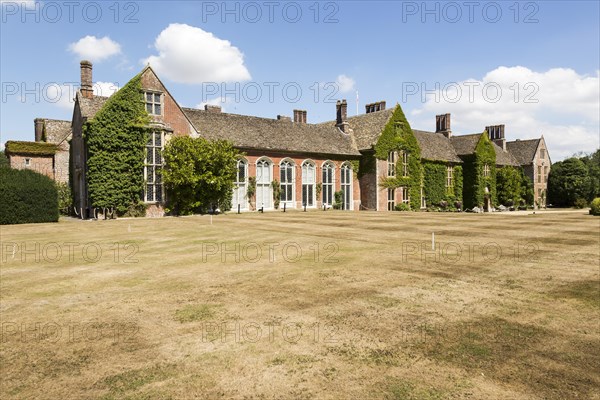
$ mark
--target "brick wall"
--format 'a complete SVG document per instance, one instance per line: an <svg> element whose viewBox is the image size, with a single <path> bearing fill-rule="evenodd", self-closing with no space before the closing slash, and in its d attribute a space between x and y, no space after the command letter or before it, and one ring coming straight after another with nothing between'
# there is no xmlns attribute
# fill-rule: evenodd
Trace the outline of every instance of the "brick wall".
<svg viewBox="0 0 600 400"><path fill-rule="evenodd" d="M32 170L39 173L47 176L53 180L55 175L54 167L54 163L53 156L27 155L9 155L11 168L16 169L27 169ZM26 165L27 159L29 165Z"/></svg>

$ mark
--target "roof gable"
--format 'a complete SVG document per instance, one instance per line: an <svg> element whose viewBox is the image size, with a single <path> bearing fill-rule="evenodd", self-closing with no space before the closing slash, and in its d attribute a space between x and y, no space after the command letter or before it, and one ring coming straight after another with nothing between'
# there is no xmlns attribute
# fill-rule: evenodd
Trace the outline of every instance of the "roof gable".
<svg viewBox="0 0 600 400"><path fill-rule="evenodd" d="M540 144L541 139L520 140L518 139L511 142L506 142L507 149L514 157L520 165L528 165L533 163L538 148Z"/></svg>

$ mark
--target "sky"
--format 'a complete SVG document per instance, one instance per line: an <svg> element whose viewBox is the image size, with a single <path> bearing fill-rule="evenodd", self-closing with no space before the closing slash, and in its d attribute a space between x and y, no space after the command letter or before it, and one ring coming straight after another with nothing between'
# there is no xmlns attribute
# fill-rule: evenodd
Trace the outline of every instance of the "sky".
<svg viewBox="0 0 600 400"><path fill-rule="evenodd" d="M307 110L309 124L335 119L335 100L347 99L349 116L365 112L365 104L385 100L389 108L400 103L413 129L435 130L435 114L451 113L453 135L482 132L486 126L504 124L507 140L545 137L553 162L580 152L592 152L600 146L600 1L271 1L83 1L1 1L0 54L1 101L0 106L0 142L34 139L33 120L37 117L71 120L73 108L72 98L79 83L79 61L85 59L92 61L95 93L108 96L150 64L182 107L222 106L225 112L274 118L278 115L293 116L293 109Z"/></svg>

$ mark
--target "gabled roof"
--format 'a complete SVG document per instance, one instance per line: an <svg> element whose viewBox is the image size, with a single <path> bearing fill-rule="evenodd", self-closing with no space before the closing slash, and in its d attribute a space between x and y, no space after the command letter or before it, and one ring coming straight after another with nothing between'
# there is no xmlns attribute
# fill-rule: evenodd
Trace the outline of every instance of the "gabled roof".
<svg viewBox="0 0 600 400"><path fill-rule="evenodd" d="M516 159L509 151L505 151L500 147L493 142L492 142L494 149L496 153L496 165L503 166L520 166L520 163Z"/></svg>
<svg viewBox="0 0 600 400"><path fill-rule="evenodd" d="M82 117L89 119L93 118L96 114L103 106L108 99L108 97L98 96L95 95L91 98L87 98L81 95L79 90L76 95L76 100L79 104L81 112Z"/></svg>
<svg viewBox="0 0 600 400"><path fill-rule="evenodd" d="M450 141L455 150L456 154L460 156L465 155L473 154L482 134L483 133L475 133L477 134L472 134L456 136L451 136Z"/></svg>
<svg viewBox="0 0 600 400"><path fill-rule="evenodd" d="M431 132L416 130L412 129L421 149L421 158L434 161L443 161L460 163L462 161L457 155L449 139L440 133Z"/></svg>
<svg viewBox="0 0 600 400"><path fill-rule="evenodd" d="M532 139L528 140L518 140L506 143L507 149L514 157L520 165L527 165L532 163L533 161L541 139Z"/></svg>
<svg viewBox="0 0 600 400"><path fill-rule="evenodd" d="M360 154L354 146L350 135L345 134L335 127L327 124L317 124L295 123L288 120L280 120L234 114L214 112L189 108L182 109L202 138L217 140L229 140L238 148L250 149L273 150L298 153L359 156Z"/></svg>
<svg viewBox="0 0 600 400"><path fill-rule="evenodd" d="M55 144L59 146L69 140L70 140L72 133L71 125L71 121L47 119L44 118L44 122L46 138L46 142Z"/></svg>

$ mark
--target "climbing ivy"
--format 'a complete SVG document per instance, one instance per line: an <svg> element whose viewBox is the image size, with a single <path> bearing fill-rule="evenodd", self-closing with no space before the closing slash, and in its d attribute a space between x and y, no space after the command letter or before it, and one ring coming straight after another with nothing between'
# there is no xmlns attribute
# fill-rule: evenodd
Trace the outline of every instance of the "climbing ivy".
<svg viewBox="0 0 600 400"><path fill-rule="evenodd" d="M463 171L464 183L463 200L466 208L483 207L486 196L490 196L492 205L497 204L496 193L496 155L492 143L488 137L487 130L480 137L473 154L463 157L464 164ZM490 170L488 176L484 176L484 171L486 164ZM489 193L484 192L487 186L489 189Z"/></svg>
<svg viewBox="0 0 600 400"><path fill-rule="evenodd" d="M147 143L149 128L149 117L145 110L141 95L142 90L141 76L137 75L107 100L105 104L92 119L84 125L84 138L88 151L87 172L88 189L92 207L114 207L121 215L133 204L138 204L141 200L144 184L143 172L145 143Z"/></svg>
<svg viewBox="0 0 600 400"><path fill-rule="evenodd" d="M410 195L410 205L412 209L417 210L420 208L420 193L422 177L423 173L422 169L420 148L412 130L399 104L396 107L390 119L384 128L375 147L375 157L380 160L387 160L388 154L393 151L397 151L399 155L399 159L396 165L396 177L388 178L381 178L380 185L385 188L389 188L408 187ZM409 154L408 161L408 176L403 176L403 170L402 159L400 156L401 151Z"/></svg>

